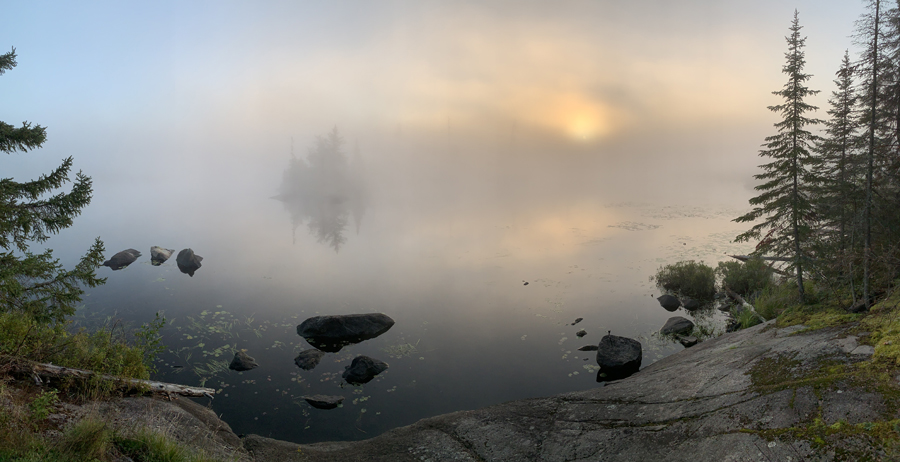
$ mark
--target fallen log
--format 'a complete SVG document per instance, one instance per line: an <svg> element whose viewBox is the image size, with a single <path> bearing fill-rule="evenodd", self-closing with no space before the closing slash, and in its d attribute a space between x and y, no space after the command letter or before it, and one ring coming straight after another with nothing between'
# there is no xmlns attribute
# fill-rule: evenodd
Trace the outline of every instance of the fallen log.
<svg viewBox="0 0 900 462"><path fill-rule="evenodd" d="M38 385L42 383L41 378L58 378L69 377L82 380L86 380L99 375L103 379L115 382L125 389L130 390L136 389L143 390L148 388L150 392L170 395L177 395L191 397L207 397L212 398L215 393L215 389L203 387L196 387L149 380L122 378L107 374L102 374L92 371L34 362L17 358L10 358L12 364L11 373L15 375L32 377Z"/></svg>
<svg viewBox="0 0 900 462"><path fill-rule="evenodd" d="M789 262L794 260L792 258L784 257L769 257L759 256L737 255L730 255L730 257L746 262L752 258L757 258L761 260L768 261L772 261Z"/></svg>
<svg viewBox="0 0 900 462"><path fill-rule="evenodd" d="M792 261L791 259L783 257L754 257L743 255L728 255L731 257L743 262L746 262L752 258L759 258L765 261L781 261L783 262ZM766 263L772 271L784 276L789 277L794 276L787 272L774 267L772 263Z"/></svg>
<svg viewBox="0 0 900 462"><path fill-rule="evenodd" d="M731 298L737 302L741 304L742 308L750 311L761 323L765 323L766 319L761 316L758 312L756 312L755 308L744 299L738 294L727 287L723 289L727 295Z"/></svg>

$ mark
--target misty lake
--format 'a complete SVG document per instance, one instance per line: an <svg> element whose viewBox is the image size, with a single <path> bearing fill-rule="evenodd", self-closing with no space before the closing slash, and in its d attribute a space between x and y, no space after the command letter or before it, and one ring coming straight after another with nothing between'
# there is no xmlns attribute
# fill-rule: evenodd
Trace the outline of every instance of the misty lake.
<svg viewBox="0 0 900 462"><path fill-rule="evenodd" d="M301 443L364 439L429 416L506 402L598 387L595 353L578 351L579 346L595 344L608 332L641 340L645 366L684 348L654 335L671 315L654 299L661 293L648 279L660 265L686 259L702 260L713 265L734 253L747 253L747 245L730 242L744 227L730 221L743 211L736 207L660 205L647 203L559 202L532 207L525 202L481 201L477 207L448 207L421 214L410 208L373 205L356 212L309 208L262 196L231 204L227 211L193 219L188 227L164 227L151 220L107 241L107 256L133 246L144 255L124 270L99 269L107 284L90 290L76 318L79 325L99 325L118 318L133 323L149 321L160 310L168 321L161 333L168 350L160 356L154 380L205 386L218 389L211 406L239 434L253 433ZM306 372L293 363L298 352L312 347L296 333L297 324L314 315L383 312L397 322L386 334L326 355L315 369ZM341 373L354 357L363 354L389 363L389 369L361 387L342 383ZM149 249L153 244L177 250L190 247L204 260L192 278L178 270L174 256L162 266L151 266ZM330 410L314 409L300 397L315 394L345 396L342 407ZM235 351L243 349L261 365L245 373L227 370ZM283 198L291 193L274 180L269 186ZM588 332L583 339L574 335L582 328Z"/></svg>

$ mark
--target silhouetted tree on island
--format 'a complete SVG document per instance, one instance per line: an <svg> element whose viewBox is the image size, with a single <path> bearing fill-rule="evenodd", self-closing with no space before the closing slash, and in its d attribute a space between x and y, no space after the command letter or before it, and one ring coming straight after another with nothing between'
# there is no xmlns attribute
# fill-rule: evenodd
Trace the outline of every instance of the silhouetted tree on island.
<svg viewBox="0 0 900 462"><path fill-rule="evenodd" d="M21 183L9 178L0 179L0 300L0 310L20 312L45 322L59 322L73 313L84 292L81 286L94 287L105 282L105 278L97 278L95 271L103 260L103 245L98 237L73 270L65 270L52 255L52 249L36 254L29 251L29 241L44 242L53 234L72 225L74 219L91 200L92 190L91 179L78 171L72 190L49 195L68 181L73 161L70 156L54 171L35 180ZM0 121L0 151L7 154L38 149L46 141L46 127L25 122L19 127ZM15 48L0 56L0 76L17 65Z"/></svg>
<svg viewBox="0 0 900 462"><path fill-rule="evenodd" d="M284 173L282 183L279 188L279 194L274 197L282 202L291 215L294 232L302 224L306 223L311 234L317 238L318 242L327 244L337 252L346 241L345 230L348 224L351 212L356 223L357 233L366 207L366 194L361 161L357 148L352 165L343 150L344 142L336 127L327 135L317 137L305 160L292 157L288 168Z"/></svg>
<svg viewBox="0 0 900 462"><path fill-rule="evenodd" d="M740 242L761 238L756 251L761 254L773 253L782 256L791 256L791 267L796 275L799 295L802 303L804 298L803 267L808 240L812 232L811 221L813 206L810 189L816 181L811 172L817 161L811 153L816 137L807 127L820 123L818 119L806 117L806 113L818 109L804 101L808 96L815 95L818 91L810 90L805 84L811 76L802 72L805 64L804 50L805 38L801 38L798 14L795 10L794 18L790 29L791 35L787 37L788 50L782 71L789 76L784 88L773 93L784 98L784 104L768 107L774 112L781 114L783 119L775 124L778 133L767 138L760 156L770 158L772 162L759 166L765 171L753 177L765 181L756 187L761 194L751 199L749 203L755 207L748 213L737 218L736 222L750 222L761 218L765 219L735 239Z"/></svg>

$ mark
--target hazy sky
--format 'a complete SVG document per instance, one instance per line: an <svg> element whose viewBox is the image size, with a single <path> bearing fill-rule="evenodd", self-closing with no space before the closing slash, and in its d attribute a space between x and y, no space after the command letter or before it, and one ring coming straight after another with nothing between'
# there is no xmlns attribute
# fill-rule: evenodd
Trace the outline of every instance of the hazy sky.
<svg viewBox="0 0 900 462"><path fill-rule="evenodd" d="M26 119L49 127L49 140L41 151L2 158L2 175L23 179L44 173L69 154L94 179L96 212L111 218L139 206L149 215L176 207L207 207L229 201L246 205L274 194L293 142L297 154L303 156L315 137L337 126L351 147L358 143L385 201L409 201L409 207L451 200L556 201L582 196L598 202L635 198L662 201L725 200L747 203L760 145L777 117L765 109L779 100L770 93L782 87L785 40L795 7L800 10L812 88L824 90L815 102L823 106L862 5L855 1L689 1L439 2L435 1L235 2L71 2L5 1L0 22L0 47L17 49L19 66L0 78L0 120L17 124Z"/></svg>

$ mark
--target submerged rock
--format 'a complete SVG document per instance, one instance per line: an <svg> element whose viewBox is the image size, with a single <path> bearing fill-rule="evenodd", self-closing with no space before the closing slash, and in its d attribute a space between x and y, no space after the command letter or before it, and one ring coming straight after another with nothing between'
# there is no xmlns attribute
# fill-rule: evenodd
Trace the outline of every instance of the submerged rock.
<svg viewBox="0 0 900 462"><path fill-rule="evenodd" d="M158 266L166 262L172 255L176 251L173 249L168 249L156 246L152 246L150 249L151 261L151 265Z"/></svg>
<svg viewBox="0 0 900 462"><path fill-rule="evenodd" d="M583 329L576 332L576 336L579 338L583 337L588 334L587 333L586 330Z"/></svg>
<svg viewBox="0 0 900 462"><path fill-rule="evenodd" d="M229 369L237 371L246 371L251 370L259 366L255 361L255 359L246 354L244 351L237 351L232 361L229 366Z"/></svg>
<svg viewBox="0 0 900 462"><path fill-rule="evenodd" d="M682 304L686 310L690 311L694 311L702 307L702 305L699 300L694 299L686 297L682 300Z"/></svg>
<svg viewBox="0 0 900 462"><path fill-rule="evenodd" d="M294 360L296 365L302 369L307 370L311 370L317 366L321 359L326 354L322 351L317 349L310 349L300 352Z"/></svg>
<svg viewBox="0 0 900 462"><path fill-rule="evenodd" d="M693 330L694 326L693 322L683 317L676 316L677 317L670 317L660 331L661 335L680 334L688 334Z"/></svg>
<svg viewBox="0 0 900 462"><path fill-rule="evenodd" d="M676 310L680 307L681 303L677 297L667 294L665 294L657 298L657 299L662 307L668 311L672 312Z"/></svg>
<svg viewBox="0 0 900 462"><path fill-rule="evenodd" d="M181 272L187 274L192 277L197 269L201 267L201 261L204 259L201 256L194 254L193 250L189 248L181 250L176 258L177 266Z"/></svg>
<svg viewBox="0 0 900 462"><path fill-rule="evenodd" d="M319 409L333 409L338 407L343 402L344 398L343 396L337 396L316 394L318 395L302 396L302 398L313 407Z"/></svg>
<svg viewBox="0 0 900 462"><path fill-rule="evenodd" d="M596 345L586 345L579 348L578 347L578 351L596 351L598 350L598 346Z"/></svg>
<svg viewBox="0 0 900 462"><path fill-rule="evenodd" d="M685 348L688 348L695 345L699 342L699 338L692 336L682 336L678 338L678 340Z"/></svg>
<svg viewBox="0 0 900 462"><path fill-rule="evenodd" d="M115 271L127 267L143 254L135 249L126 249L128 250L121 251L117 253L111 258L103 263L101 265L109 267Z"/></svg>
<svg viewBox="0 0 900 462"><path fill-rule="evenodd" d="M346 367L342 376L344 380L353 385L365 384L372 380L376 376L388 368L388 364L376 359L371 358L367 356L362 355L353 359L352 363Z"/></svg>
<svg viewBox="0 0 900 462"><path fill-rule="evenodd" d="M583 320L583 318L579 317L580 318L576 318L574 322L570 325L574 325L573 326L577 324Z"/></svg>
<svg viewBox="0 0 900 462"><path fill-rule="evenodd" d="M325 352L337 352L347 345L356 343L379 336L389 330L394 324L394 320L384 314L377 313L361 314L317 316L304 320L297 328L297 333L314 347Z"/></svg>

